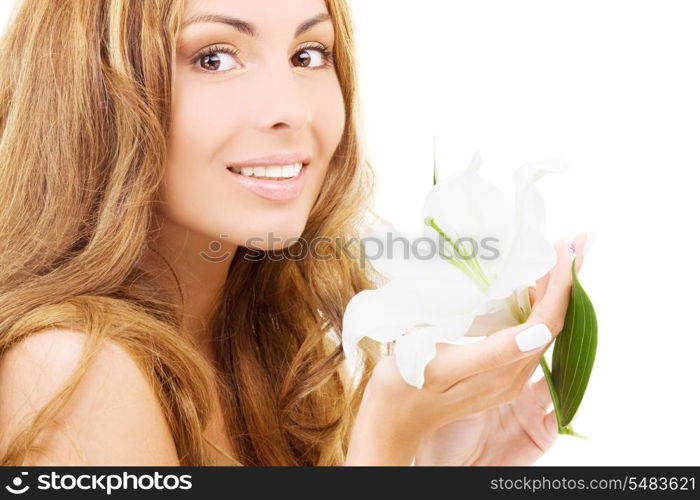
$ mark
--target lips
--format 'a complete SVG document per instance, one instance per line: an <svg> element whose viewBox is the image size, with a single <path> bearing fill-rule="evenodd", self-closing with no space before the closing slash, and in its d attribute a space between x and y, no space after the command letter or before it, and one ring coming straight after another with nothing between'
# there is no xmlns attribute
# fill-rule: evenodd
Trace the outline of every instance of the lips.
<svg viewBox="0 0 700 500"><path fill-rule="evenodd" d="M305 183L305 178L308 167L303 165L299 172L296 176L289 178L272 179L258 178L251 176L247 176L240 173L236 173L232 167L228 168L228 175L241 186L261 197L269 200L278 201L289 201L299 196L303 190Z"/></svg>

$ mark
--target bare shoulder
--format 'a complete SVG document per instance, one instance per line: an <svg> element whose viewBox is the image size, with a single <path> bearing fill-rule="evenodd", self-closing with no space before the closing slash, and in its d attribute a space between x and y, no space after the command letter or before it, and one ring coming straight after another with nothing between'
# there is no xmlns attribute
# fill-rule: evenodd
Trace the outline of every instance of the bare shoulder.
<svg viewBox="0 0 700 500"><path fill-rule="evenodd" d="M24 465L179 465L174 441L154 390L138 365L128 351L114 341L107 341L100 348L57 419L57 423L42 435L40 443L47 452L41 456L31 456ZM87 335L81 332L66 330L46 330L28 337L7 351L0 359L0 456L5 454L10 441L33 419L37 412L62 389L81 359Z"/></svg>

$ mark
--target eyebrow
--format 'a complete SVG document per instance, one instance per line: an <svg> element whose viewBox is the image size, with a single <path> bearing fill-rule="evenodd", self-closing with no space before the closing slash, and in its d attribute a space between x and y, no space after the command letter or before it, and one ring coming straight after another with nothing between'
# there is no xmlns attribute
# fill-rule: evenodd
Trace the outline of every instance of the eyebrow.
<svg viewBox="0 0 700 500"><path fill-rule="evenodd" d="M196 23L222 23L230 26L240 32L254 38L259 37L259 33L253 25L243 20L224 15L218 14L203 13L192 16L183 22L183 28ZM301 23L297 28L295 32L295 37L297 37L317 24L331 19L329 13L321 13Z"/></svg>

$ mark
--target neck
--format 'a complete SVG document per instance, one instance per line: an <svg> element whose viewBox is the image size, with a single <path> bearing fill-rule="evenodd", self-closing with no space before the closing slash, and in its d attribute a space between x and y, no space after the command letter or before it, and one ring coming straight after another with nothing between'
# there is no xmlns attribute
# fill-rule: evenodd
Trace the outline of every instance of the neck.
<svg viewBox="0 0 700 500"><path fill-rule="evenodd" d="M179 297L180 292L173 276L174 272L180 285L183 301L183 330L195 343L209 360L214 360L214 352L209 325L210 319L217 306L237 246L224 240L219 240L194 232L174 223L163 217L161 226L155 239L153 245L160 257L151 254L146 258L160 279L159 285L164 287L175 297Z"/></svg>

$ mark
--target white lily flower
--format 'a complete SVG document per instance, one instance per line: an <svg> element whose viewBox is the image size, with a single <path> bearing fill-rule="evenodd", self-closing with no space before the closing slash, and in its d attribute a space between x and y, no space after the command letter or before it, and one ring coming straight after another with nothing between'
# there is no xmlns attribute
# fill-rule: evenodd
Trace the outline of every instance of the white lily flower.
<svg viewBox="0 0 700 500"><path fill-rule="evenodd" d="M503 192L480 176L481 156L477 151L468 167L444 178L433 187L425 199L423 214L425 223L424 234L441 253L432 258L407 261L406 265L395 268L387 285L358 293L349 303L344 314L342 338L343 348L351 368L357 364L357 343L365 336L380 342L394 342L394 353L401 375L410 384L422 389L425 365L436 356L436 342L464 344L478 341L497 330L522 323L530 312L528 286L549 271L557 261L554 249L545 238L545 203L535 187L535 182L548 173L563 173L569 168L562 160L554 159L526 163L517 170L515 206ZM372 263L381 272L383 264ZM488 251L482 256L482 247Z"/></svg>

